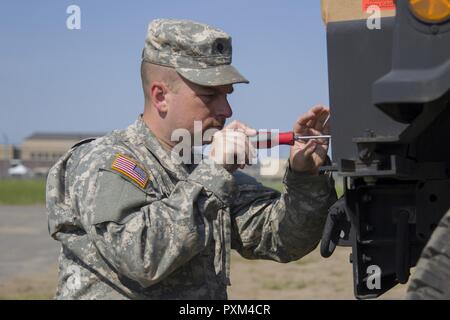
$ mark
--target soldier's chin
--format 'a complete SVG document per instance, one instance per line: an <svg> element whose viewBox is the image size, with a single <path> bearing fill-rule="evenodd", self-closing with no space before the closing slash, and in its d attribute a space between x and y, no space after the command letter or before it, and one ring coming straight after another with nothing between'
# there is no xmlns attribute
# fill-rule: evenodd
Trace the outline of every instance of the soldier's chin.
<svg viewBox="0 0 450 320"><path fill-rule="evenodd" d="M215 130L219 131L223 129L224 127L224 125L220 125L222 126L213 126L206 129L209 130Z"/></svg>
<svg viewBox="0 0 450 320"><path fill-rule="evenodd" d="M203 132L203 136L205 136L205 133L208 133L208 136L212 136L212 134L213 134L217 131L223 130L224 126L210 126L212 127L207 127Z"/></svg>
<svg viewBox="0 0 450 320"><path fill-rule="evenodd" d="M210 139L203 139L202 142L203 145L208 145L212 143L212 137L214 133L223 129L224 127L224 125L220 126L211 126L207 128L203 131L202 137L205 138L205 136ZM209 134L205 135L206 131Z"/></svg>

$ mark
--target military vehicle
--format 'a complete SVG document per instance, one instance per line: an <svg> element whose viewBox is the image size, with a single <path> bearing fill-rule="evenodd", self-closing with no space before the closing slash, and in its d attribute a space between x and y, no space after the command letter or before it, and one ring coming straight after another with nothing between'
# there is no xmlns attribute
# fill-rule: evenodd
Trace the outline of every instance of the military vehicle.
<svg viewBox="0 0 450 320"><path fill-rule="evenodd" d="M399 283L409 283L407 298L450 299L450 59L450 0L322 0L322 13L326 22L332 145L332 167L343 179L344 196L330 209L321 244L321 254L328 258L337 246L352 246L350 260L353 265L354 293L357 298L371 298L378 297ZM416 270L410 280L410 270L414 265Z"/></svg>

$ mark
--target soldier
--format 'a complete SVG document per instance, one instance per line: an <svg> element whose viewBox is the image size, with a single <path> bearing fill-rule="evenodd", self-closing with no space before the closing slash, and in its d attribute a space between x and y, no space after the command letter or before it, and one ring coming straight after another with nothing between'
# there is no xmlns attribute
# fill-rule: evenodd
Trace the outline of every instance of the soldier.
<svg viewBox="0 0 450 320"><path fill-rule="evenodd" d="M221 30L194 21L157 19L150 24L143 51L141 71L145 102L144 113L125 130L117 130L103 137L80 142L58 161L50 171L47 183L47 208L50 235L62 244L59 262L59 275L56 299L227 299L231 247L247 259L269 259L284 263L296 260L313 250L318 244L329 206L337 199L332 179L318 170L326 158L328 145L312 141L305 143L297 142L291 149L289 166L283 179L286 191L281 194L264 186L236 169L246 164L227 164L223 159L229 157L230 143L236 147L231 156L244 151L248 160L254 152L248 138L256 132L237 120L224 129L225 120L233 115L227 99L235 83L249 83L231 64L231 38ZM175 142L171 141L171 131L182 127L192 133L194 120L202 121L203 129L219 129L211 144L210 157L197 164L175 164L172 152ZM327 131L323 124L330 111L326 107L316 106L294 124L295 132L320 134Z"/></svg>

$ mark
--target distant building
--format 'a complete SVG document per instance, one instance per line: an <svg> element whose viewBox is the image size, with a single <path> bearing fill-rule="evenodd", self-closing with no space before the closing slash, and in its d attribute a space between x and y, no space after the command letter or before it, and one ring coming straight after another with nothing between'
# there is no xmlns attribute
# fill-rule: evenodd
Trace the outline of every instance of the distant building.
<svg viewBox="0 0 450 320"><path fill-rule="evenodd" d="M3 177L7 176L7 174L8 170L11 165L11 164L14 159L18 159L20 156L19 151L15 146L11 145L0 144L0 178Z"/></svg>
<svg viewBox="0 0 450 320"><path fill-rule="evenodd" d="M75 144L81 140L92 137L98 137L104 134L94 133L89 134L83 133L35 133L25 139L20 147L21 159L23 164L28 168L30 168L35 175L39 175L46 176L52 165L67 151Z"/></svg>
<svg viewBox="0 0 450 320"><path fill-rule="evenodd" d="M0 160L3 160L8 161L13 159L17 159L20 157L20 153L18 148L12 145L8 144L9 145L1 144L0 145Z"/></svg>
<svg viewBox="0 0 450 320"><path fill-rule="evenodd" d="M31 170L32 176L46 176L49 170L56 162L63 155L74 145L81 140L88 138L93 138L105 135L101 133L47 133L39 132L31 135L24 139L19 148L11 145L0 145L0 178L8 176L8 169L18 165L22 165ZM273 157L258 159L257 163L251 166L247 166L243 171L248 174L256 178L279 180L283 178L287 163L287 159L280 159Z"/></svg>

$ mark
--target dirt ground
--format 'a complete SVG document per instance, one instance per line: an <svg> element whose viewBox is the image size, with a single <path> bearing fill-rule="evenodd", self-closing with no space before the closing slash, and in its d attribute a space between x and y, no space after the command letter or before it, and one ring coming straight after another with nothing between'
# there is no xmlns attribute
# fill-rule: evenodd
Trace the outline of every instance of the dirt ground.
<svg viewBox="0 0 450 320"><path fill-rule="evenodd" d="M274 300L281 299L295 300L316 299L354 299L353 293L352 274L351 266L348 261L349 248L338 248L334 255L328 259L323 259L317 250L299 261L287 264L280 264L269 261L248 261L233 253L232 262L231 278L232 285L229 289L229 299L247 299L251 300L264 299ZM52 299L55 289L57 276L56 267L44 272L32 275L15 277L7 281L0 283L0 299ZM406 285L399 285L381 297L381 299L402 299L406 291Z"/></svg>
<svg viewBox="0 0 450 320"><path fill-rule="evenodd" d="M233 255L231 274L232 285L229 291L229 298L234 299L277 299L300 300L321 299L354 300L353 290L352 269L349 259L350 248L338 247L333 255L327 259L322 258L318 249L298 261L286 264L282 264L270 261L251 261L241 258L237 254ZM403 299L408 285L398 285L379 299Z"/></svg>
<svg viewBox="0 0 450 320"><path fill-rule="evenodd" d="M241 258L237 253L233 253L231 265L231 281L232 285L229 289L229 299L293 299L297 300L312 299L354 299L353 293L352 268L349 259L350 249L339 247L331 258L323 259L317 250L297 262L282 264L269 261L252 261ZM45 220L45 208L41 206L26 207L6 206L0 206L0 299L52 299L55 291L57 276L57 266L56 261L59 249L59 245L48 236ZM403 299L407 285L399 285L381 297L383 299Z"/></svg>

